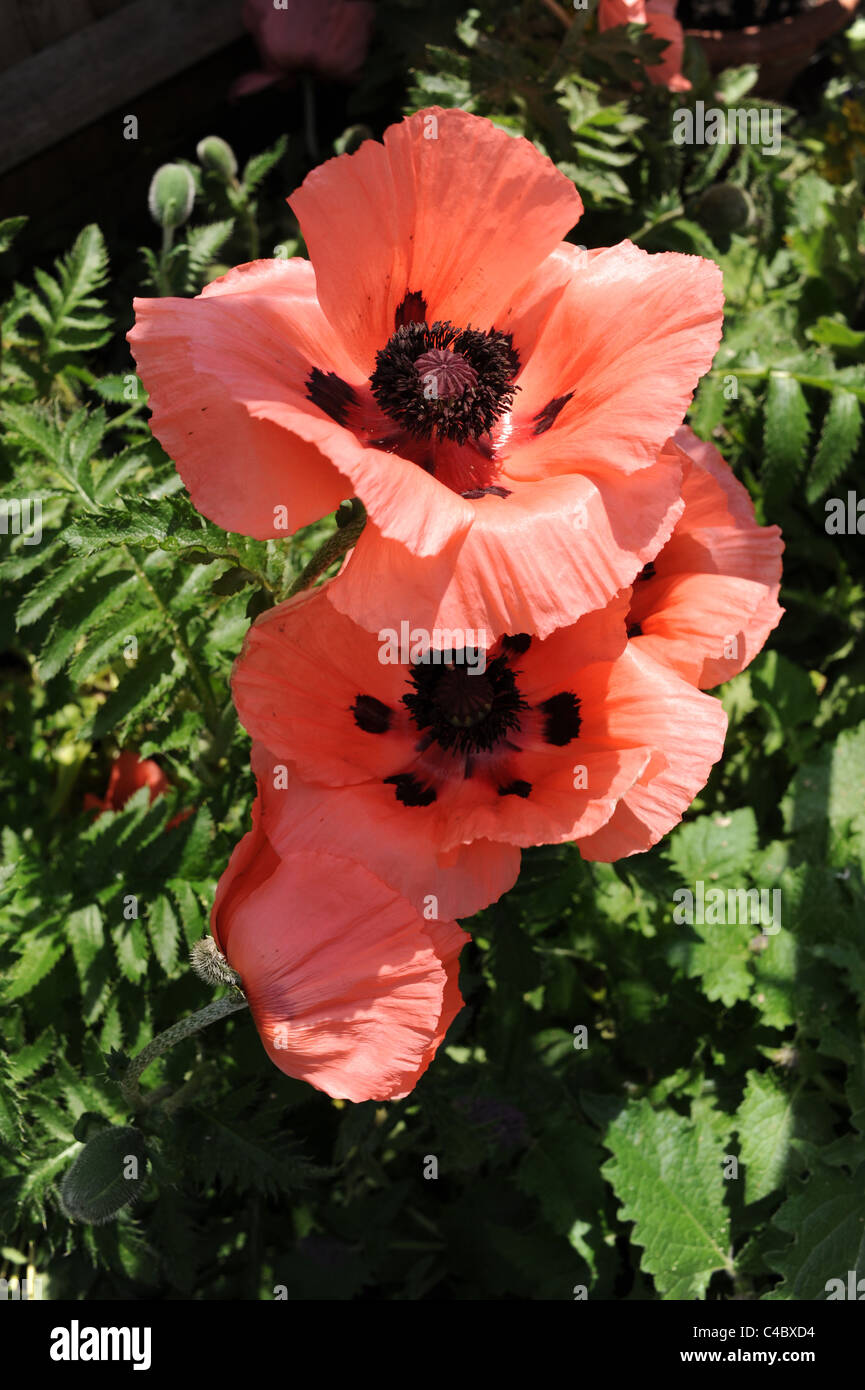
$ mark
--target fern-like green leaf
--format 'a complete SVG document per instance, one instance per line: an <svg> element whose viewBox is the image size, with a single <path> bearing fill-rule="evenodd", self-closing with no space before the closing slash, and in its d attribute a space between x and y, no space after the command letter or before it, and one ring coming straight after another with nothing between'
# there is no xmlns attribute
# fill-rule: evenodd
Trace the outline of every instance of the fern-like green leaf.
<svg viewBox="0 0 865 1390"><path fill-rule="evenodd" d="M841 389L834 393L824 420L818 444L809 473L806 500L810 503L817 501L824 493L843 473L850 461L858 443L862 424L862 411L857 397L849 391Z"/></svg>

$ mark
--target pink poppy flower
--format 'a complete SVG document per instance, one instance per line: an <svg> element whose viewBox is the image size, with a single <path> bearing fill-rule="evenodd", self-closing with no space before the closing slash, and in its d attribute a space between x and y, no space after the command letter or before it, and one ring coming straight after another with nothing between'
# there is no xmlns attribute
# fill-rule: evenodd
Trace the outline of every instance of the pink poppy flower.
<svg viewBox="0 0 865 1390"><path fill-rule="evenodd" d="M518 879L521 857L519 847L482 838L440 852L427 833L423 819L404 815L404 806L394 797L382 797L376 784L324 785L301 780L287 763L276 758L262 743L253 742L251 762L257 778L263 818L269 838L277 852L307 849L326 850L338 846L340 854L356 859L409 900L421 915L443 919L472 916L508 891Z"/></svg>
<svg viewBox="0 0 865 1390"><path fill-rule="evenodd" d="M646 25L653 36L668 41L659 65L645 70L652 84L667 86L671 91L688 91L692 85L682 74L681 69L684 52L684 30L675 18L676 0L600 0L598 14L600 31L632 23Z"/></svg>
<svg viewBox="0 0 865 1390"><path fill-rule="evenodd" d="M629 630L639 649L672 666L681 676L704 689L711 689L744 669L762 648L784 612L778 603L783 546L779 527L757 525L750 496L713 445L700 440L689 427L681 426L672 439L684 451L683 510L671 538L634 584L628 620Z"/></svg>
<svg viewBox="0 0 865 1390"><path fill-rule="evenodd" d="M673 757L681 760L677 819L703 784L722 750L726 721L721 705L627 642L625 626L630 591L543 641L524 634L504 637L489 649L421 650L410 630L405 633L406 650L399 652L403 634L370 634L336 611L327 584L264 613L250 630L233 674L233 695L243 726L302 781L344 791L328 813L334 843L350 833L353 850L365 843L372 864L393 824L403 822L439 854L482 839L520 847L589 836L605 824L626 792L642 779L650 784Z"/></svg>
<svg viewBox="0 0 865 1390"><path fill-rule="evenodd" d="M708 690L738 673L751 662L784 612L778 604L783 544L778 526L758 526L751 498L714 447L702 441L685 425L674 435L674 446L682 450L685 464L683 488L684 510L671 539L633 585L627 619L630 649L640 661L647 657L662 662L692 684ZM578 840L579 851L587 859L610 861L648 849L680 819L682 803L691 799L692 778L686 747L680 746L667 751L667 765L652 779L640 778L623 796L607 823L591 836Z"/></svg>
<svg viewBox="0 0 865 1390"><path fill-rule="evenodd" d="M327 78L349 82L358 76L369 47L375 15L375 5L365 0L287 0L277 8L271 0L243 0L243 22L253 35L263 62L263 71L246 75L233 85L232 95L244 95L261 89L297 72L311 72Z"/></svg>
<svg viewBox="0 0 865 1390"><path fill-rule="evenodd" d="M97 809L101 811L119 811L141 787L150 787L150 803L168 790L169 784L165 774L156 762L148 759L142 760L137 753L131 750L126 750L119 753L112 764L105 796L101 798L89 793L85 795L83 803L85 809Z"/></svg>
<svg viewBox="0 0 865 1390"><path fill-rule="evenodd" d="M253 808L253 827L235 849L218 886L211 919L212 937L240 978L264 1049L278 1069L335 1097L354 1101L398 1099L410 1092L431 1061L462 1004L458 982L458 955L468 937L454 921L425 921L403 897L358 862L324 850L277 853L264 831L258 799Z"/></svg>
<svg viewBox="0 0 865 1390"><path fill-rule="evenodd" d="M379 630L398 610L426 629L475 625L494 638L506 632L548 633L599 606L630 582L669 536L679 511L680 462L660 450L681 419L719 341L723 300L719 268L703 258L669 253L649 255L629 243L588 253L561 241L583 210L574 186L534 147L463 111L433 109L416 115L311 173L291 200L312 260L259 261L231 272L194 299L136 300L137 324L128 337L153 407L152 428L174 459L198 509L222 526L261 538L284 535L334 509L347 494L361 498L370 519L332 594L333 603L369 630Z"/></svg>

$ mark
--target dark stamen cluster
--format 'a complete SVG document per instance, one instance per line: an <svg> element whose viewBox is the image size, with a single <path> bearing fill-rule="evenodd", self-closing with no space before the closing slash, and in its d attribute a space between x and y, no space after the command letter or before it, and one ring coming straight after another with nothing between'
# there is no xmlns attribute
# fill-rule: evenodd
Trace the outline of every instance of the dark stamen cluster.
<svg viewBox="0 0 865 1390"><path fill-rule="evenodd" d="M477 660L477 653L470 649L464 654L470 658L469 662L454 660L455 655L462 658L463 653L434 653L445 661L424 660L414 663L410 678L412 689L402 699L418 729L426 735L425 744L436 742L444 749L467 754L493 750L509 733L520 729L520 712L529 708L521 696L507 658L501 655L489 662L482 674L470 664Z"/></svg>
<svg viewBox="0 0 865 1390"><path fill-rule="evenodd" d="M377 356L375 369L370 380L371 389L381 409L417 438L447 438L463 443L489 432L497 419L511 407L517 388L512 382L519 369L519 358L508 335L493 330L459 329L449 322L424 323L415 321L401 324Z"/></svg>

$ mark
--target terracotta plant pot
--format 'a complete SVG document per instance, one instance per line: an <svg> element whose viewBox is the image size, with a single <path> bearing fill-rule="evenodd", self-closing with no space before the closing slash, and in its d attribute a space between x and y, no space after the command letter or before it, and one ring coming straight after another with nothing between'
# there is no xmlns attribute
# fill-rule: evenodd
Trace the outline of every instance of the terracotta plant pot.
<svg viewBox="0 0 865 1390"><path fill-rule="evenodd" d="M701 42L712 73L747 64L758 64L760 73L756 89L763 96L779 99L784 96L795 79L804 69L818 46L844 27L852 17L860 0L816 0L814 7L777 22L738 30L686 30L687 35Z"/></svg>

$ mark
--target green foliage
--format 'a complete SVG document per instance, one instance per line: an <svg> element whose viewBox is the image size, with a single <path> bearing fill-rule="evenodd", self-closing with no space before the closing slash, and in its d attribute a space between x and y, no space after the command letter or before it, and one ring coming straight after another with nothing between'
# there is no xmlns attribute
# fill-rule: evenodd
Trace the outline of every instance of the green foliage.
<svg viewBox="0 0 865 1390"><path fill-rule="evenodd" d="M273 1069L244 1010L152 1061L135 1107L119 1085L132 1056L211 996L188 966L189 948L206 933L216 882L250 817L248 745L229 700L230 669L251 619L282 598L334 523L328 519L286 544L233 536L197 515L146 423L146 399L123 342L129 312L113 313L106 246L92 224L50 268L22 263L22 216L0 221L0 250L18 278L2 295L1 492L41 500L43 539L0 535L0 710L7 756L0 768L0 985L5 1037L0 1066L0 1278L29 1258L56 1297L169 1299L324 1298L571 1300L584 1287L591 1299L825 1299L829 1280L862 1275L865 1163L865 669L861 538L827 535L824 501L862 485L863 165L831 135L858 78L849 58L808 117L784 107L782 147L675 144L673 114L689 99L758 107L753 68L711 79L691 54L689 98L641 81L662 46L635 26L601 35L588 11L567 28L546 6L486 1L455 19L457 5L383 0L382 51L347 104L342 149L389 122L408 80L408 105L461 105L535 141L579 188L587 209L571 238L593 248L628 237L649 251L709 255L722 267L728 305L724 341L689 413L693 428L718 446L753 494L760 519L785 531L785 618L766 651L720 693L731 722L724 758L682 825L654 850L613 865L585 864L570 845L529 850L516 889L473 921L460 976L466 1005L416 1091L391 1105L337 1103ZM258 155L188 167L196 192L191 221L144 256L142 292L193 294L229 264L303 249L283 202L297 137ZM777 922L680 920L677 893L779 893ZM158 759L170 789L97 814L119 748ZM130 1154L142 1160L133 1192L116 1163ZM130 273L111 245L112 276Z"/></svg>
<svg viewBox="0 0 865 1390"><path fill-rule="evenodd" d="M621 1202L620 1219L635 1221L633 1240L646 1250L642 1263L645 1271L653 1275L659 1291L664 1298L689 1299L703 1297L713 1271L734 1269L729 1254L729 1217L724 1205L723 1144L710 1123L695 1125L670 1111L658 1113L644 1100L628 1106L608 1128L605 1142L615 1156L603 1171Z"/></svg>

